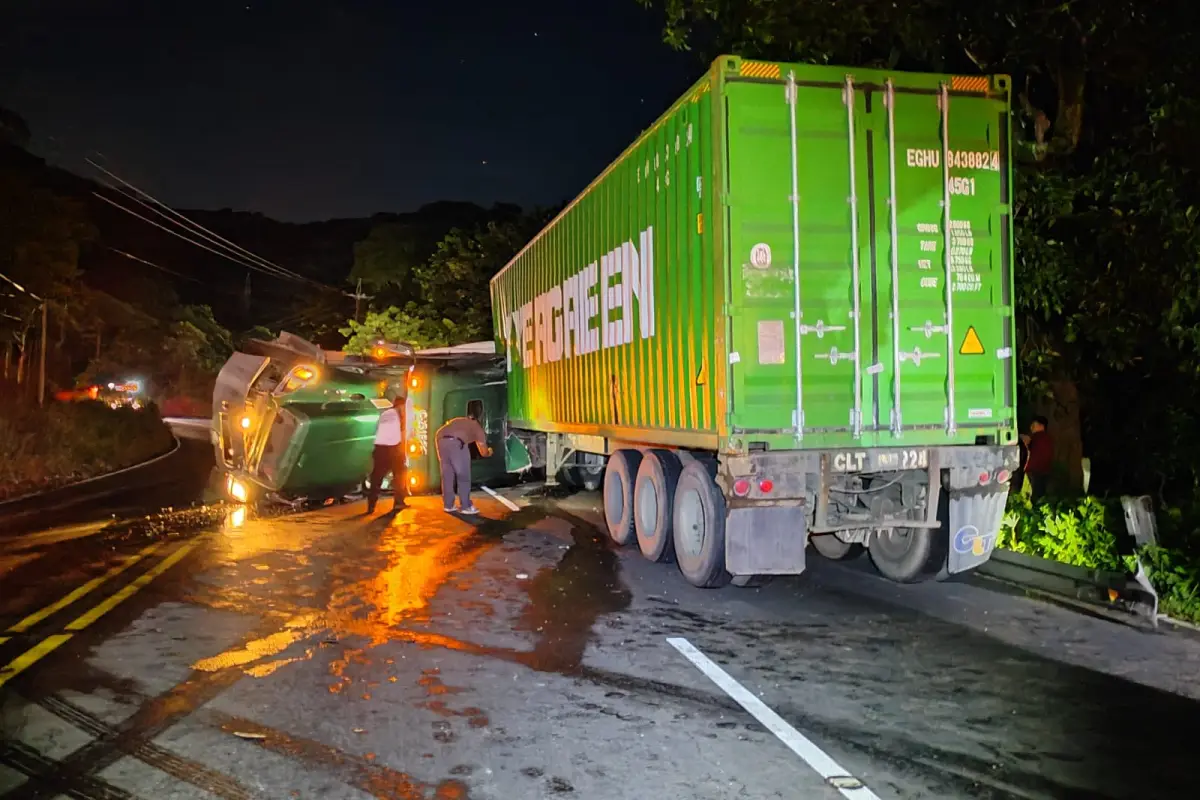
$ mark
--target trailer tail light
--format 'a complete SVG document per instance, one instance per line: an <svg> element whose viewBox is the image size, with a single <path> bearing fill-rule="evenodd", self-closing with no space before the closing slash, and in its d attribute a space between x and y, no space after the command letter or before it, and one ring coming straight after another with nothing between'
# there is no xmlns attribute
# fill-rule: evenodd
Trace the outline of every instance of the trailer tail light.
<svg viewBox="0 0 1200 800"><path fill-rule="evenodd" d="M769 479L764 479L759 482L759 490L764 494L769 494L773 490L774 486L773 481Z"/></svg>
<svg viewBox="0 0 1200 800"><path fill-rule="evenodd" d="M979 475L979 485L985 485L990 482L991 478L990 473L986 472L981 472Z"/></svg>
<svg viewBox="0 0 1200 800"><path fill-rule="evenodd" d="M744 497L748 495L750 491L750 482L745 479L738 479L734 484L733 490L735 495L740 497Z"/></svg>
<svg viewBox="0 0 1200 800"><path fill-rule="evenodd" d="M1011 478L1011 473L1006 469L1001 469L997 474L996 479L998 483L1007 483Z"/></svg>

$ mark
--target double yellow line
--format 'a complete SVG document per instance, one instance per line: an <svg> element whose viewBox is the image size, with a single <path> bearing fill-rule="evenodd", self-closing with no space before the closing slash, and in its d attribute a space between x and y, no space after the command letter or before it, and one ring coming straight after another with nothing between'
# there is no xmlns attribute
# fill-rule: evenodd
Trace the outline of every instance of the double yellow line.
<svg viewBox="0 0 1200 800"><path fill-rule="evenodd" d="M184 543L151 569L78 617L64 627L65 632L48 636L0 669L0 687L69 640L75 633L83 630L165 572L185 557L201 543L201 537ZM7 635L24 633L43 620L76 602L109 580L119 575L163 548L163 542L156 542L135 553L103 574L83 584L58 600L31 614L7 629ZM7 642L11 636L0 636L0 644Z"/></svg>

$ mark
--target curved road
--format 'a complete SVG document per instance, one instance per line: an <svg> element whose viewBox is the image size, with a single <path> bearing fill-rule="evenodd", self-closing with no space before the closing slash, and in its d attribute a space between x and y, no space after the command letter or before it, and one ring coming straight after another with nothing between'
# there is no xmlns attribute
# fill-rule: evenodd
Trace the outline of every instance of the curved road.
<svg viewBox="0 0 1200 800"><path fill-rule="evenodd" d="M0 742L0 798L39 798L584 798L1163 798L1200 796L1200 774L1191 758L1200 724L1200 641L1113 624L972 583L901 587L883 582L862 565L815 564L809 574L754 590L689 588L671 567L646 563L636 552L611 550L596 530L595 495L551 500L511 494L517 512L480 493L484 518L469 521L443 514L432 497L395 516L364 516L362 503L264 520L237 510L217 522L197 513L166 525L115 524L92 531L70 527L0 540Z"/></svg>

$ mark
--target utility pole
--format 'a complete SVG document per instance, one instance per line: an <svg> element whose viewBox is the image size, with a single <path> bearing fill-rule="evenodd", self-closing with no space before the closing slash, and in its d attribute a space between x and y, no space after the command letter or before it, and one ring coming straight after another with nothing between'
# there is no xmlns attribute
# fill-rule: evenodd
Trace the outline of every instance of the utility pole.
<svg viewBox="0 0 1200 800"><path fill-rule="evenodd" d="M44 299L42 303L41 329L40 364L39 387L38 397L40 407L44 407L45 403L46 373L46 359L48 340L47 332L48 312L48 304Z"/></svg>
<svg viewBox="0 0 1200 800"><path fill-rule="evenodd" d="M361 301L365 299L372 299L374 295L365 295L362 291L362 281L360 277L357 282L355 294L344 293L349 297L353 297L355 301L355 312L354 316L355 322L360 322Z"/></svg>

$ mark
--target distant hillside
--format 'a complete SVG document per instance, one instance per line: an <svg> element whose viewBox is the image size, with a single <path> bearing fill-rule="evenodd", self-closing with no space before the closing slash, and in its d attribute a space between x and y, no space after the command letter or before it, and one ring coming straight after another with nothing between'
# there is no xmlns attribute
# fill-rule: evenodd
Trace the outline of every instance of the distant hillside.
<svg viewBox="0 0 1200 800"><path fill-rule="evenodd" d="M57 193L84 201L101 236L81 257L85 283L141 306L168 292L182 303L200 303L212 306L223 324L235 329L281 320L305 291L317 291L250 270L174 236L95 197L96 192L157 223L167 225L166 221L129 197L53 165L19 147L0 143L0 172L17 173ZM423 230L436 242L455 226L471 226L488 218L488 211L472 203L445 201L431 203L414 212L377 214L369 218L332 220L301 224L277 221L257 212L222 210L178 210L196 223L274 263L331 286L351 289L347 279L353 264L355 243L365 238L374 225L401 221ZM245 303L246 274L250 275L249 304ZM190 237L208 245L212 245L197 233ZM345 298L348 313L354 301ZM152 262L158 269L134 259Z"/></svg>

